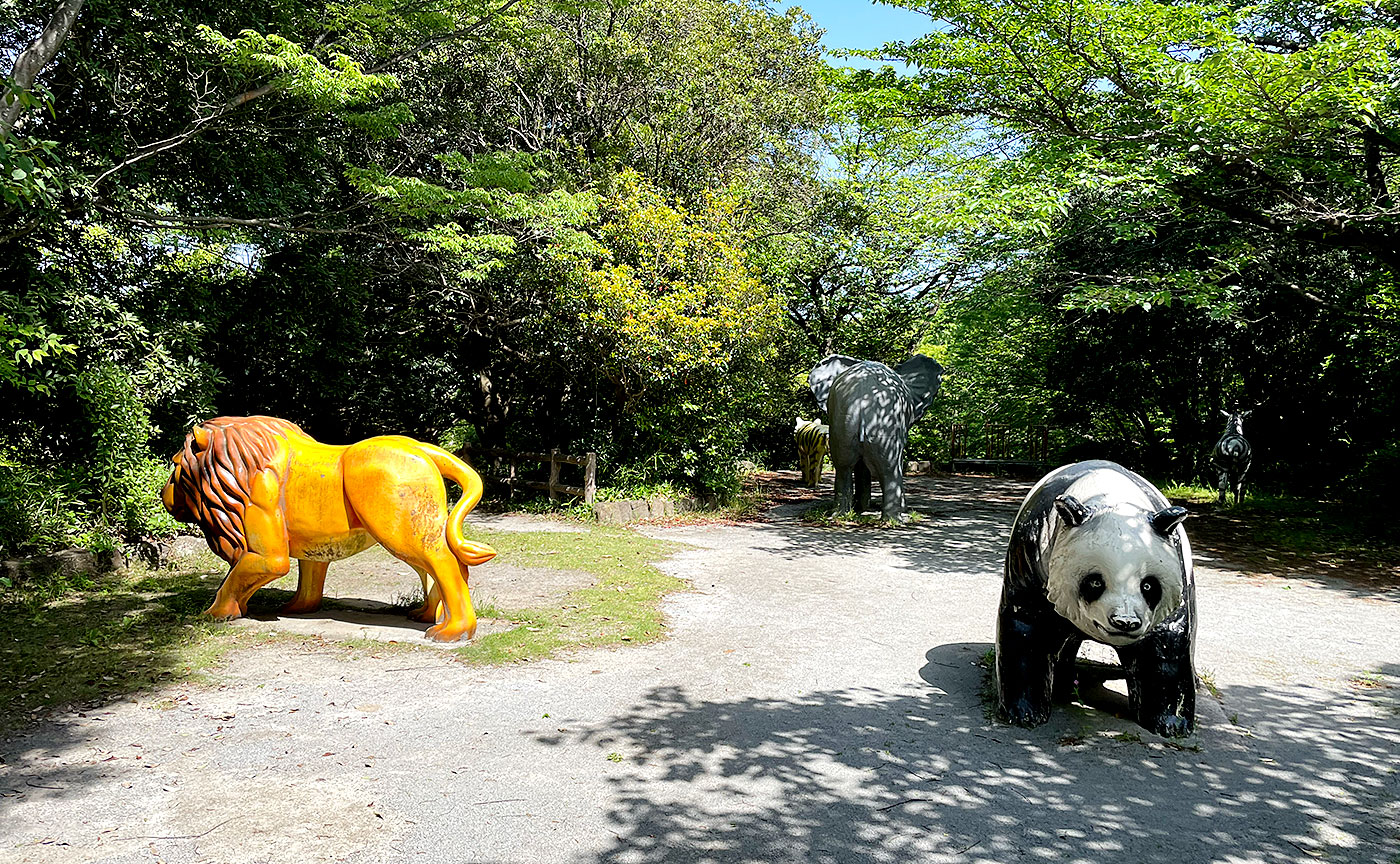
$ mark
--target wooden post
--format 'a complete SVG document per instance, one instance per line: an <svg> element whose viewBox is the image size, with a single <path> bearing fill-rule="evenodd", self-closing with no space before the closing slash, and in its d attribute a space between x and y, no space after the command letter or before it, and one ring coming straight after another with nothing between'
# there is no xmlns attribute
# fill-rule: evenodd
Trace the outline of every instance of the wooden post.
<svg viewBox="0 0 1400 864"><path fill-rule="evenodd" d="M561 466L558 459L560 452L558 448L553 448L550 452L550 468L548 484L549 498L553 501L559 501L559 494L557 490Z"/></svg>
<svg viewBox="0 0 1400 864"><path fill-rule="evenodd" d="M584 500L586 504L592 505L596 495L596 484L597 456L596 452L588 452L586 456L584 480Z"/></svg>

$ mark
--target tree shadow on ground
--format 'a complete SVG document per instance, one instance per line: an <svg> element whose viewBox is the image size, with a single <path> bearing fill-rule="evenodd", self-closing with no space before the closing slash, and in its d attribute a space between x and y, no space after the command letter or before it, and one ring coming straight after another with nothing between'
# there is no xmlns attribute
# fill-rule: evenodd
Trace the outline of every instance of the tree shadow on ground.
<svg viewBox="0 0 1400 864"><path fill-rule="evenodd" d="M200 614L211 604L228 566L206 555L174 569L136 569L93 577L77 577L50 584L31 584L0 592L0 703L6 706L0 717L0 734L18 729L63 705L81 712L197 671L212 662L240 632ZM327 599L324 619L403 628L406 640L421 638L421 627L405 620L403 606L365 601ZM278 610L294 596L290 591L264 588L250 600L249 618L266 622L279 617Z"/></svg>
<svg viewBox="0 0 1400 864"><path fill-rule="evenodd" d="M616 840L597 860L608 862L732 861L737 862L983 861L1310 861L1321 855L1351 862L1391 862L1400 850L1398 757L1400 729L1395 703L1375 694L1344 695L1305 687L1281 692L1234 687L1221 696L1235 723L1213 709L1197 738L1166 743L1129 722L1071 708L1059 708L1045 726L1029 731L987 721L979 660L986 644L944 644L928 652L922 686L901 695L861 688L791 696L701 703L679 686L657 687L630 711L578 731L538 736L547 745L585 744L618 754L626 770L614 778L610 820Z"/></svg>
<svg viewBox="0 0 1400 864"><path fill-rule="evenodd" d="M1193 514L1186 526L1197 554L1211 557L1212 566L1248 577L1266 576L1289 580L1300 580L1327 587L1343 588L1358 596L1400 600L1400 562L1394 559L1394 550L1347 545L1339 540L1334 544L1314 527L1299 527L1293 545L1266 542L1270 536L1292 537L1288 520L1267 512L1224 508L1209 504L1187 505Z"/></svg>
<svg viewBox="0 0 1400 864"><path fill-rule="evenodd" d="M0 701L8 706L0 720L0 731L18 727L57 705L69 704L79 708L129 694L188 671L201 661L190 649L218 625L198 615L210 602L226 568L222 567L117 573L53 585L28 585L0 596Z"/></svg>
<svg viewBox="0 0 1400 864"><path fill-rule="evenodd" d="M801 514L812 503L783 505L769 512L772 529L781 528L783 538L763 547L772 552L783 546L787 554L841 554L878 549L893 553L908 566L926 569L932 561L943 567L951 556L967 555L966 564L987 567L999 575L1011 525L1031 483L1013 479L965 475L909 477L906 487L909 511L923 515L921 520L903 526L825 527L803 524ZM1242 528L1224 529L1220 520L1244 518L1207 513L1189 518L1185 526L1199 562L1228 575L1251 580L1274 579L1297 581L1367 599L1400 602L1400 575L1392 566L1348 564L1335 556L1263 547L1242 541ZM829 502L831 492L823 486L819 500ZM878 486L871 505L878 512Z"/></svg>

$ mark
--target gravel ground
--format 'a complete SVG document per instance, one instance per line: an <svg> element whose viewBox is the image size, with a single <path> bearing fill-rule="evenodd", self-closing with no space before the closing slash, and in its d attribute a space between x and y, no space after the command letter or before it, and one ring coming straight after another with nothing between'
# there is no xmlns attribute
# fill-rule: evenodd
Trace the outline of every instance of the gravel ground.
<svg viewBox="0 0 1400 864"><path fill-rule="evenodd" d="M694 586L667 601L672 633L666 642L497 668L464 667L443 652L333 648L310 642L241 650L219 672L219 683L173 687L82 714L63 714L0 744L0 860L44 862L639 862L666 861L821 862L958 861L1396 862L1400 852L1400 592L1291 568L1287 578L1202 555L1197 562L1200 620L1198 666L1214 690L1200 692L1197 737L1166 743L1122 717L1122 692L1087 693L1088 706L1060 706L1047 726L1024 731L987 720L981 660L991 646L1006 533L1026 484L964 477L913 482L911 504L927 518L901 530L832 530L800 525L801 502L780 506L766 523L648 528L647 533L691 545L662 565ZM473 574L488 591L491 564Z"/></svg>

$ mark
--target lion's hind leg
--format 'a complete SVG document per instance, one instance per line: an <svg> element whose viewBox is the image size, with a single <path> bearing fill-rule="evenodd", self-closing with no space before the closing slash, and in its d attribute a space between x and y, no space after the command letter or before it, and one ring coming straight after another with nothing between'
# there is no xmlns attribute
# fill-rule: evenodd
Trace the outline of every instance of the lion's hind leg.
<svg viewBox="0 0 1400 864"><path fill-rule="evenodd" d="M440 641L452 641L473 636L476 626L463 568L446 542L447 507L445 485L436 465L409 439L379 438L351 445L342 455L345 496L359 522L370 535L396 557L420 571L431 574L442 606L442 620L427 630L427 637Z"/></svg>
<svg viewBox="0 0 1400 864"><path fill-rule="evenodd" d="M426 623L435 623L441 603L440 593L437 589L435 581L425 569L414 568L421 580L424 599L422 603L411 611L408 616L410 620Z"/></svg>
<svg viewBox="0 0 1400 864"><path fill-rule="evenodd" d="M476 631L477 621L470 599L465 570L444 543L440 550L430 555L430 569L436 583L434 590L440 597L445 614L440 621L426 631L425 635L438 641L455 641L462 638L471 639Z"/></svg>

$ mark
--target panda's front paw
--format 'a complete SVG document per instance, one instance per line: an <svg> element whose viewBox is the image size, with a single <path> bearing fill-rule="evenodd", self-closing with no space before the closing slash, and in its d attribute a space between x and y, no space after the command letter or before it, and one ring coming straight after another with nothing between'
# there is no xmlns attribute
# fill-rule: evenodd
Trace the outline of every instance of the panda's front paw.
<svg viewBox="0 0 1400 864"><path fill-rule="evenodd" d="M1008 703L999 704L998 713L1000 719L1013 725L1030 728L1044 724L1049 719L1050 709L1048 705L1038 706L1026 698L1021 698Z"/></svg>
<svg viewBox="0 0 1400 864"><path fill-rule="evenodd" d="M1176 738L1189 736L1194 730L1194 719L1177 714L1166 714L1157 717L1153 724L1146 724L1154 733L1163 737Z"/></svg>

